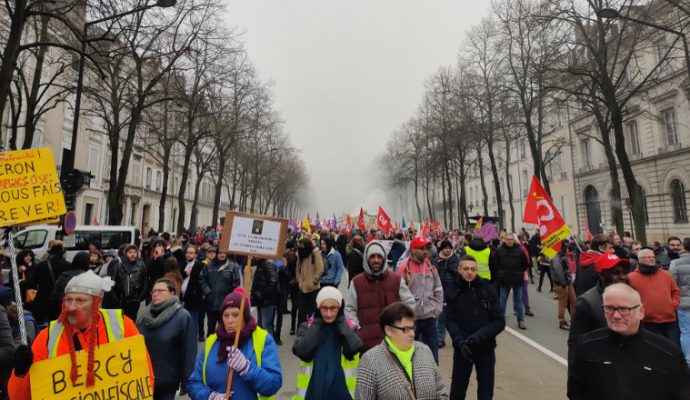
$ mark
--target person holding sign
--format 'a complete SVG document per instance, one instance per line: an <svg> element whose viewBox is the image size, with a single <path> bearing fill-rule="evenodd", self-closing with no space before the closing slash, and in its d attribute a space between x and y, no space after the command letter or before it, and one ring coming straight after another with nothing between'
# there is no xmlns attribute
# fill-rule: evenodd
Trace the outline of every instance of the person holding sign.
<svg viewBox="0 0 690 400"><path fill-rule="evenodd" d="M48 328L41 331L30 348L24 345L18 346L15 353L15 366L8 385L8 392L12 400L31 400L31 367L34 362L69 354L71 359L71 368L67 378L75 385L94 386L96 377L95 368L95 356L96 344L100 345L138 335L139 333L133 321L122 314L122 310L105 310L99 308L105 292L110 291L113 284L112 279L99 277L91 270L71 278L65 288L65 295L62 302L62 312L57 320L51 322ZM76 364L76 352L86 349L88 356L88 364L80 366ZM153 391L153 374L149 358L148 366L151 386Z"/></svg>
<svg viewBox="0 0 690 400"><path fill-rule="evenodd" d="M237 399L269 399L280 389L282 382L282 374L277 345L267 331L259 327L250 313L250 306L247 302L240 316L242 294L234 292L226 295L221 308L221 319L216 327L215 332L207 338L204 351L197 359L194 371L189 379L188 393L192 400L224 400L228 377L228 370L232 369L234 375L231 386L231 397ZM243 318L238 347L233 347L236 331L236 325L240 317Z"/></svg>

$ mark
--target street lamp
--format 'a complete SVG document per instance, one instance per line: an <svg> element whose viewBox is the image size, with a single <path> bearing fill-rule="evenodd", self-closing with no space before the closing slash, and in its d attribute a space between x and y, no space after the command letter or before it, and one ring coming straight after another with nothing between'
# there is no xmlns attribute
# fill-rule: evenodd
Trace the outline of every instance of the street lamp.
<svg viewBox="0 0 690 400"><path fill-rule="evenodd" d="M154 3L145 5L114 15L87 22L84 23L81 40L81 48L78 71L78 76L75 97L74 116L71 143L71 150L68 160L63 160L61 171L61 176L73 170L75 162L80 110L84 71L88 28L93 25L112 20L118 19L131 14L147 10L152 8L159 7L163 8L175 6L178 0L158 0Z"/></svg>
<svg viewBox="0 0 690 400"><path fill-rule="evenodd" d="M683 43L686 68L688 74L689 84L690 82L690 54L687 39L683 32L650 22L625 15L621 15L618 10L611 8L602 8L596 13L600 18L609 19L620 19L630 21L636 23L679 36Z"/></svg>

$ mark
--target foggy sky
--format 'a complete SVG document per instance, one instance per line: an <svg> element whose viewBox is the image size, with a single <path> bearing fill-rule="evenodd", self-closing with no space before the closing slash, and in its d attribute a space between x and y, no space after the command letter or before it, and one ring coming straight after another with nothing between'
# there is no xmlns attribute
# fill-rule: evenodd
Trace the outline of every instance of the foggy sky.
<svg viewBox="0 0 690 400"><path fill-rule="evenodd" d="M489 1L411 0L350 0L346 1L304 0L229 0L227 23L245 30L244 39L246 49L262 80L274 82L275 107L280 113L294 146L300 150L310 177L308 210L312 216L318 211L323 218L346 211L353 213L362 206L373 213L379 205L388 210L393 210L395 200L386 196L376 162L394 130L413 115L422 98L424 81L443 66L456 65L458 52L466 31L488 14ZM390 215L397 220L401 215Z"/></svg>

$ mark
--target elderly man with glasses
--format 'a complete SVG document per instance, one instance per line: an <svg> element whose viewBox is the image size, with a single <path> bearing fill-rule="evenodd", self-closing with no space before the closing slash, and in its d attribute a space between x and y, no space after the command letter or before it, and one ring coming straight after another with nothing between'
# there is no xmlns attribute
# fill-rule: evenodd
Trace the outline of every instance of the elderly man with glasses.
<svg viewBox="0 0 690 400"><path fill-rule="evenodd" d="M636 290L627 284L617 283L606 287L603 296L603 309L608 327L593 331L581 337L575 348L574 362L568 369L568 397L572 400L585 399L589 400L602 399L612 400L621 399L649 399L653 398L675 400L690 398L690 373L680 348L661 336L639 328L645 316L645 304Z"/></svg>
<svg viewBox="0 0 690 400"><path fill-rule="evenodd" d="M627 276L630 283L639 293L645 305L644 328L657 333L665 337L680 346L680 333L676 313L680 305L681 293L672 275L657 264L653 250L649 249L643 249L638 254L638 268Z"/></svg>

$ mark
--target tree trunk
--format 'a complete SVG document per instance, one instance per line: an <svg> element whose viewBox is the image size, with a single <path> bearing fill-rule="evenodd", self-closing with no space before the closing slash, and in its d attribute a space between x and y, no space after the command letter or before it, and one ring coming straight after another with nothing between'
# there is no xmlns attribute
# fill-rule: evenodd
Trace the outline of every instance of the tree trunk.
<svg viewBox="0 0 690 400"><path fill-rule="evenodd" d="M0 118L2 118L11 89L12 79L16 65L16 61L18 57L21 40L26 20L27 4L27 0L16 0L14 3L15 10L14 14L10 17L11 23L10 28L2 55L2 64L0 67Z"/></svg>
<svg viewBox="0 0 690 400"><path fill-rule="evenodd" d="M445 164L444 162L447 185L449 218L448 217L449 224L447 221L445 226L449 229L453 226L453 197L452 182L450 172L449 160L447 158Z"/></svg>
<svg viewBox="0 0 690 400"><path fill-rule="evenodd" d="M492 175L493 177L494 185L496 196L498 215L500 226L505 227L505 223L502 219L504 215L503 209L501 189L499 176L493 146L493 140L491 143L487 143L487 148L489 156Z"/></svg>
<svg viewBox="0 0 690 400"><path fill-rule="evenodd" d="M510 154L510 142L507 140L505 140L506 148L506 159L505 163L506 167L505 174L506 183L506 187L508 195L508 201L511 215L510 220L510 228L512 232L516 232L515 219L515 208L513 202L513 194L511 184L512 184L510 171L512 170L509 167L511 161Z"/></svg>
<svg viewBox="0 0 690 400"><path fill-rule="evenodd" d="M419 172L417 159L415 157L414 185L414 189L415 203L419 220L420 222L422 219L422 212L419 199Z"/></svg>
<svg viewBox="0 0 690 400"><path fill-rule="evenodd" d="M602 139L602 144L604 148L610 176L612 188L610 201L613 220L615 226L616 232L622 235L624 231L624 225L621 198L621 191L616 161L610 139L610 133L606 122L602 114L595 109L593 113L597 121Z"/></svg>
<svg viewBox="0 0 690 400"><path fill-rule="evenodd" d="M214 199L212 217L212 223L216 223L218 219L221 199L222 187L223 178L225 173L225 165L226 161L224 155L221 153L218 160L219 164L218 177L217 182L216 189L214 193Z"/></svg>
<svg viewBox="0 0 690 400"><path fill-rule="evenodd" d="M41 84L41 78L44 66L45 57L48 47L44 45L39 47L36 57L36 64L33 73L31 90L27 100L27 105L25 121L25 133L22 148L25 149L31 148L33 141L37 121L36 112L39 100L39 92ZM48 26L48 18L44 15L41 19L41 26L40 41L44 42L48 40L47 36Z"/></svg>
<svg viewBox="0 0 690 400"><path fill-rule="evenodd" d="M184 231L185 215L186 208L185 199L185 195L187 184L189 177L189 167L191 159L193 148L189 143L191 141L188 141L184 156L184 161L182 169L182 173L180 186L178 194L178 217L176 229L177 233Z"/></svg>
<svg viewBox="0 0 690 400"><path fill-rule="evenodd" d="M189 226L190 230L195 230L197 226L198 222L197 223L198 217L198 203L200 187L202 180L203 174L200 174L195 184L194 193L194 197L191 210L190 222ZM215 224L215 220L211 222L211 226Z"/></svg>
<svg viewBox="0 0 690 400"><path fill-rule="evenodd" d="M482 189L483 199L482 201L483 205L483 209L484 215L489 216L488 207L488 194L485 181L484 175L483 164L483 160L481 154L481 146L477 145L477 156L478 166L480 177L480 184Z"/></svg>

